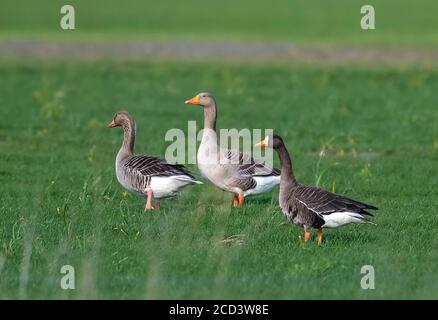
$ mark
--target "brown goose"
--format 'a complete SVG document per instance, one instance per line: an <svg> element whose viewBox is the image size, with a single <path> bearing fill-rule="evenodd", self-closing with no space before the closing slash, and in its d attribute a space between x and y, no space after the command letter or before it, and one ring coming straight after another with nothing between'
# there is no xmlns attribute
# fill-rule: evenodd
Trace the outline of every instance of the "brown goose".
<svg viewBox="0 0 438 320"><path fill-rule="evenodd" d="M195 184L202 184L202 182L196 180L194 176L182 165L168 163L164 160L153 156L143 155L134 155L135 133L135 123L133 117L127 112L117 112L108 126L110 128L121 126L124 131L124 137L122 145L117 155L115 165L117 178L121 185L129 190L146 196L146 202L145 211L155 209L152 205L152 196L156 199L156 206L158 209L160 203L159 199L174 196L185 186Z"/></svg>
<svg viewBox="0 0 438 320"><path fill-rule="evenodd" d="M279 199L279 203L282 210L289 220L298 225L304 227L304 241L307 242L310 237L309 229L314 228L318 229L318 244L321 244L323 239L322 232L322 228L334 228L346 225L351 223L368 224L373 224L368 217L373 215L365 210L377 210L377 207L336 194L314 186L302 185L297 182L293 172L291 159L281 137L277 135L267 136L267 138L255 145L261 147L270 147L275 149L279 156L281 164L281 175Z"/></svg>
<svg viewBox="0 0 438 320"><path fill-rule="evenodd" d="M243 153L238 150L233 150L221 148L218 144L216 130L217 106L213 97L208 93L201 93L186 101L186 104L197 105L202 106L204 110L204 126L202 138L197 155L197 162L200 172L208 179L219 188L225 191L233 194L232 203L234 207L243 205L245 197L260 194L268 191L280 183L280 170L268 167L263 163L257 162L248 154Z"/></svg>

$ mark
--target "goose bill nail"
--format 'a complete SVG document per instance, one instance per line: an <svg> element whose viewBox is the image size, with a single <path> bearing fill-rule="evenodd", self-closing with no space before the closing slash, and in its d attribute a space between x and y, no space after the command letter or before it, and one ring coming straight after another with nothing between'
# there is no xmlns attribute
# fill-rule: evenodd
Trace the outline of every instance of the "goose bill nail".
<svg viewBox="0 0 438 320"><path fill-rule="evenodd" d="M186 104L197 105L199 104L199 98L200 97L196 96L190 99L185 101Z"/></svg>

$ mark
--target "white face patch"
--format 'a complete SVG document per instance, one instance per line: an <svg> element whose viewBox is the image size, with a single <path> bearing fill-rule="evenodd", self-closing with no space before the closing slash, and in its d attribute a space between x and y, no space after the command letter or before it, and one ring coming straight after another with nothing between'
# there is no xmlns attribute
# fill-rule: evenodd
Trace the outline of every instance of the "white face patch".
<svg viewBox="0 0 438 320"><path fill-rule="evenodd" d="M265 142L266 146L269 146L269 136L266 136L265 138Z"/></svg>

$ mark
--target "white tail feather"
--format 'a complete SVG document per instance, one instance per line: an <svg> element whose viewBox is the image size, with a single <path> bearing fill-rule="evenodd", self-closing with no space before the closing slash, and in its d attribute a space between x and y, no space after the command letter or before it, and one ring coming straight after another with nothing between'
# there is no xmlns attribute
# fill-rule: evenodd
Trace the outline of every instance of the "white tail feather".
<svg viewBox="0 0 438 320"><path fill-rule="evenodd" d="M366 224L375 224L362 215L358 213L352 212L335 212L327 215L323 215L323 220L324 218L325 223L322 227L329 228L334 228L346 225L351 223Z"/></svg>

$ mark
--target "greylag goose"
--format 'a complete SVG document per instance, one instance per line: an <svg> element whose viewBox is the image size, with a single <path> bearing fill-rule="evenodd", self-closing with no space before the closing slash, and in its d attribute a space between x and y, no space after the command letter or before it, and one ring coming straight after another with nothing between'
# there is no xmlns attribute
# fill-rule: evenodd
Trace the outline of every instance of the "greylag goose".
<svg viewBox="0 0 438 320"><path fill-rule="evenodd" d="M310 234L309 230L312 228L318 229L317 241L319 245L323 242L322 228L335 228L352 223L367 224L373 224L368 218L373 215L365 210L377 210L377 207L336 194L314 186L303 185L298 183L294 175L290 156L281 137L277 135L267 137L256 145L259 147L272 147L278 154L281 165L281 177L279 197L279 203L282 210L289 220L296 224L304 228L304 241L307 242L310 238Z"/></svg>
<svg viewBox="0 0 438 320"><path fill-rule="evenodd" d="M184 102L187 104L203 106L204 112L204 128L201 142L197 154L197 165L202 175L204 176L220 189L233 194L232 201L232 206L243 206L245 196L261 194L270 190L280 182L280 170L268 167L263 163L256 162L249 154L243 153L237 150L224 149L218 145L216 131L217 105L214 98L209 93L201 93Z"/></svg>
<svg viewBox="0 0 438 320"><path fill-rule="evenodd" d="M159 208L160 203L159 199L174 196L184 187L188 185L199 184L203 183L196 180L194 176L182 165L168 163L164 160L153 156L143 155L134 155L134 149L136 129L134 118L127 112L116 112L115 116L108 126L110 128L121 126L124 132L124 137L122 145L117 155L115 164L116 170L116 176L120 184L126 189L146 196L146 202L145 211L154 209L152 202L152 197L156 199L156 208Z"/></svg>

